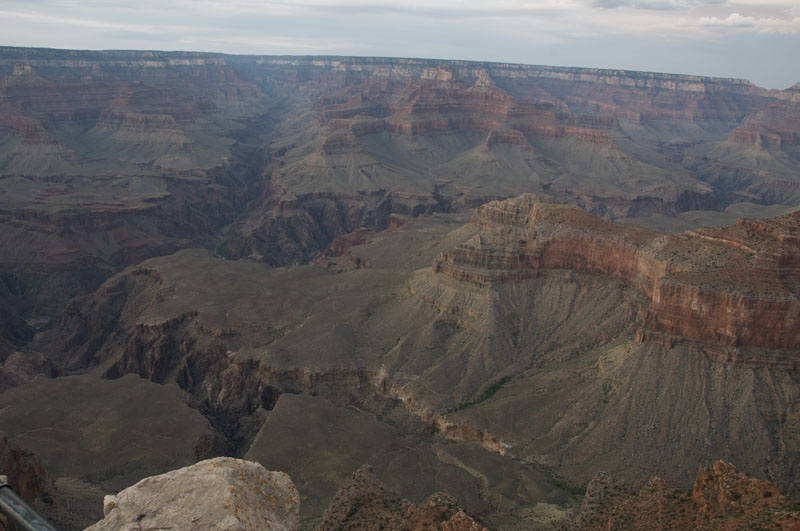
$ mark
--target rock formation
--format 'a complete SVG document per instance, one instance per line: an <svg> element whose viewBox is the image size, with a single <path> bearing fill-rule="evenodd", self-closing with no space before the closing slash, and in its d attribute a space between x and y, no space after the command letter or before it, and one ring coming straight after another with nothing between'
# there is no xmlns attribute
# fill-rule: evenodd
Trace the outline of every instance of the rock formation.
<svg viewBox="0 0 800 531"><path fill-rule="evenodd" d="M0 474L7 477L5 481L13 490L19 496L39 511L45 514L50 514L53 510L55 487L52 479L47 473L41 460L31 453L23 450L12 443L4 432L0 432Z"/></svg>
<svg viewBox="0 0 800 531"><path fill-rule="evenodd" d="M257 463L229 458L221 457L208 460L160 475L147 478L115 495L107 496L104 502L104 519L87 529L92 530L121 530L133 528L159 528L205 530L252 530L291 531L297 529L298 521L299 495L290 478L285 473L268 471Z"/></svg>
<svg viewBox="0 0 800 531"><path fill-rule="evenodd" d="M211 247L222 240L231 258L247 257L275 265L309 261L337 237L364 227L382 231L390 214L413 215L470 208L486 201L531 191L548 193L608 218L720 208L744 200L786 204L800 202L797 175L798 104L793 91L764 91L743 80L623 71L413 59L244 57L184 52L88 52L3 47L0 51L0 224L3 230L0 270L23 299L10 301L18 317L46 319L69 297L94 290L107 276L143 259L192 246Z"/></svg>
<svg viewBox="0 0 800 531"><path fill-rule="evenodd" d="M752 479L736 470L733 465L718 461L708 468L701 468L691 492L675 488L654 476L638 489L627 483L616 481L606 474L600 474L589 483L579 515L570 529L581 530L606 529L643 529L671 530L692 529L704 530L721 529L768 529L793 531L800 528L800 511L797 501L785 497L769 482Z"/></svg>
<svg viewBox="0 0 800 531"><path fill-rule="evenodd" d="M486 531L486 529L458 507L456 500L445 494L437 493L432 495L424 502L417 506L401 498L390 490L376 478L370 467L365 465L353 473L352 482L343 486L332 500L324 515L321 523L317 529L323 531L390 529L427 529L447 531Z"/></svg>
<svg viewBox="0 0 800 531"><path fill-rule="evenodd" d="M482 284L531 278L548 269L564 269L616 278L639 290L652 301L646 311L643 334L660 333L706 342L719 356L736 363L797 365L798 359L791 353L800 346L800 302L796 296L800 291L800 254L797 243L800 233L800 214L795 213L771 220L743 220L729 228L699 230L673 235L659 235L606 222L574 207L543 203L532 196L523 196L514 200L489 203L480 207L472 222L482 228L477 236L435 259L433 271L458 280ZM759 351L743 355L735 347L752 347L774 351L770 355Z"/></svg>

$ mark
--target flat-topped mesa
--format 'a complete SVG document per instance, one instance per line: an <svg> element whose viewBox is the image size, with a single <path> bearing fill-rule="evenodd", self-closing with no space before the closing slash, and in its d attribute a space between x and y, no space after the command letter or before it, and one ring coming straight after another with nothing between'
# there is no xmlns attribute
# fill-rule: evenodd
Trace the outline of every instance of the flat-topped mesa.
<svg viewBox="0 0 800 531"><path fill-rule="evenodd" d="M509 129L500 128L491 130L487 136L486 142L487 148L497 144L507 144L521 146L530 150L532 150L523 132L515 129Z"/></svg>
<svg viewBox="0 0 800 531"><path fill-rule="evenodd" d="M643 338L652 338L664 334L710 343L711 352L721 347L729 354L738 347L790 351L800 346L800 253L797 244L800 233L800 212L769 220L742 220L732 227L691 231L682 234L661 235L604 221L576 207L543 203L534 196L526 195L514 199L491 202L479 208L472 221L481 229L474 238L435 258L432 271L463 281L484 285L491 283L535 277L540 270L562 269L617 278L641 292L652 301L645 312ZM794 357L776 353L746 357L732 355L718 356L727 361L759 364L796 364Z"/></svg>

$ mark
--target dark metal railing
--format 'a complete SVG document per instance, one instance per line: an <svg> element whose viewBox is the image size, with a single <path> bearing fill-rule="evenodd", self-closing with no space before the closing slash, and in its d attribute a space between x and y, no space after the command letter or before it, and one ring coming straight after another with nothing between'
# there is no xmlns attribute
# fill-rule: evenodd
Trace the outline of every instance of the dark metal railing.
<svg viewBox="0 0 800 531"><path fill-rule="evenodd" d="M15 525L17 529L27 531L56 531L56 529L44 518L16 494L6 482L0 480L0 512Z"/></svg>

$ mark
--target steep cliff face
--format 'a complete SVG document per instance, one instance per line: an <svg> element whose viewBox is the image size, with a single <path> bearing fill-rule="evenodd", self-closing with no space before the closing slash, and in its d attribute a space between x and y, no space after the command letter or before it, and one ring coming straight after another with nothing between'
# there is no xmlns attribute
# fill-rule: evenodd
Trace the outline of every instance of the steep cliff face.
<svg viewBox="0 0 800 531"><path fill-rule="evenodd" d="M475 238L436 258L432 271L458 280L482 284L535 277L544 269L563 269L617 278L640 291L653 302L645 310L644 333L655 332L708 342L714 347L753 347L785 352L771 356L772 363L794 366L797 362L790 353L800 345L798 287L798 254L796 242L800 231L800 216L795 213L774 220L742 221L730 228L692 231L678 235L662 236L605 222L573 207L543 204L531 195L513 200L490 203L479 208L472 222L482 228ZM724 354L729 361L748 362L748 357ZM761 355L755 353L751 363L771 363Z"/></svg>
<svg viewBox="0 0 800 531"><path fill-rule="evenodd" d="M489 374L444 416L464 434L472 428L504 453L546 462L574 481L587 482L586 470L613 470L627 478L638 477L636 471L655 467L670 480L686 486L693 463L716 458L730 459L758 477L766 477L794 493L792 476L798 451L793 423L798 393L796 266L797 214L762 221L744 220L731 227L664 235L616 226L570 206L543 204L531 196L481 206L472 219L478 234L435 258L430 273L420 274L411 281L413 293L458 326L492 339L492 354L450 365L441 358L423 377L403 387L409 403L435 410L445 402L431 387L452 389L452 381L466 382L473 362ZM622 285L619 300L603 290ZM606 310L590 317L588 309L605 305ZM479 327L471 322L492 321L495 327ZM515 354L502 359L507 344ZM565 328L573 335L559 335Z"/></svg>
<svg viewBox="0 0 800 531"><path fill-rule="evenodd" d="M413 217L449 210L451 204L445 199L435 195L402 193L385 190L377 190L372 192L352 193L311 193L288 197L284 196L278 202L274 198L266 199L257 215L241 221L236 227L231 237L231 254L236 257L246 257L274 265L308 261L325 249L338 237L362 229L385 230L393 213Z"/></svg>
<svg viewBox="0 0 800 531"><path fill-rule="evenodd" d="M768 148L780 149L784 146L793 146L800 143L800 107L796 104L784 101L770 102L770 104L747 116L737 128L732 131L728 141Z"/></svg>

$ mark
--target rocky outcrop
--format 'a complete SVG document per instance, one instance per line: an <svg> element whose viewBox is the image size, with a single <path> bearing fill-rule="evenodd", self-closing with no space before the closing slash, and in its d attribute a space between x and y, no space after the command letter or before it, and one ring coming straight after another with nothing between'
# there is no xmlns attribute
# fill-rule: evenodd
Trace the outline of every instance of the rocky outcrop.
<svg viewBox="0 0 800 531"><path fill-rule="evenodd" d="M14 350L8 354L1 355L2 362L0 362L0 393L29 381L38 376L43 376L49 378L55 377L58 373L58 371L47 357L38 352ZM0 345L0 355L2 352L2 345Z"/></svg>
<svg viewBox="0 0 800 531"><path fill-rule="evenodd" d="M446 531L486 531L486 529L458 507L456 500L446 494L436 493L419 505L414 505L398 496L377 479L370 467L366 465L353 473L352 481L340 489L326 510L317 531L338 531L342 530L365 531L376 529L426 529Z"/></svg>
<svg viewBox="0 0 800 531"><path fill-rule="evenodd" d="M800 144L800 103L774 102L747 116L737 128L733 130L728 138L729 142L753 145L767 149L780 149L784 146L791 146Z"/></svg>
<svg viewBox="0 0 800 531"><path fill-rule="evenodd" d="M107 129L111 131L146 136L151 135L174 136L179 137L183 136L183 131L177 123L172 115L166 114L140 114L128 112L121 112L103 111L100 116L96 127L100 129Z"/></svg>
<svg viewBox="0 0 800 531"><path fill-rule="evenodd" d="M241 221L231 234L231 254L235 257L244 257L276 265L310 260L330 246L337 237L363 230L379 231L387 228L392 214L414 217L448 210L449 206L445 200L433 194L409 194L384 190L355 193L311 193L290 197L285 196L277 202L273 199L267 200L263 211L256 216Z"/></svg>
<svg viewBox="0 0 800 531"><path fill-rule="evenodd" d="M338 236L332 241L330 246L324 252L317 255L311 263L323 265L330 269L335 268L339 270L345 269L370 267L369 261L359 256L354 255L349 251L352 247L365 244L372 235L374 235L374 231L366 228L362 228L350 233ZM396 215L389 218L387 225L387 231L391 228L392 220L397 220Z"/></svg>
<svg viewBox="0 0 800 531"><path fill-rule="evenodd" d="M798 360L788 353L800 346L800 299L800 254L795 243L800 235L800 215L795 213L773 220L743 220L731 228L690 231L679 235L659 235L602 221L577 208L543 203L530 195L511 200L489 203L478 210L472 222L482 229L474 238L436 258L432 271L459 280L483 285L535 277L543 270L564 269L618 278L642 292L652 302L645 310L643 339L651 333L662 333L708 343L721 359L732 362L797 366ZM768 354L753 352L748 355L719 354L739 347L750 347L779 351Z"/></svg>
<svg viewBox="0 0 800 531"><path fill-rule="evenodd" d="M285 473L268 471L257 463L223 457L208 460L164 474L147 478L115 495L105 496L103 520L87 529L94 530L120 530L133 528L157 528L209 530L255 530L288 531L297 529L300 497L290 478Z"/></svg>
<svg viewBox="0 0 800 531"><path fill-rule="evenodd" d="M599 474L589 483L579 515L571 529L580 530L607 529L648 529L669 530L694 529L702 530L723 529L729 530L742 529L800 530L800 512L796 501L786 498L769 482L753 479L739 472L733 465L718 461L708 468L701 468L691 492L675 488L657 478L651 478L641 487L618 481L605 474Z"/></svg>
<svg viewBox="0 0 800 531"><path fill-rule="evenodd" d="M53 497L55 493L55 485L47 473L41 460L33 454L25 451L12 444L5 432L0 432L0 474L7 476L5 482L23 499L45 513L50 512L53 508Z"/></svg>

